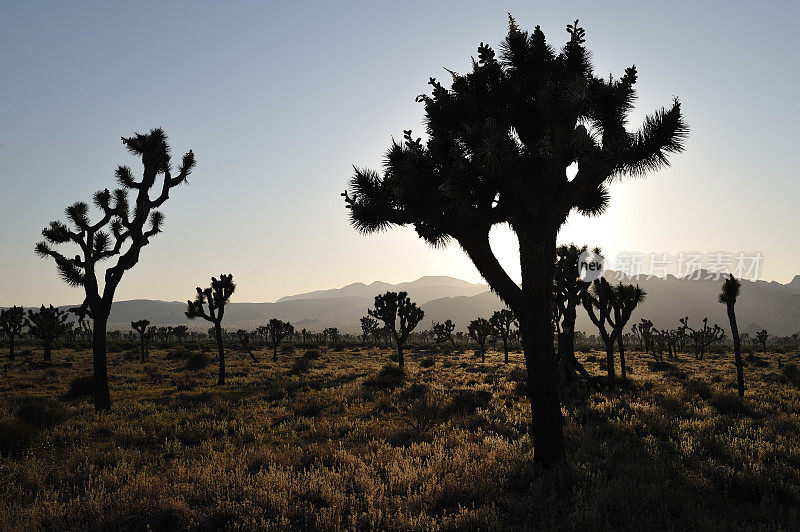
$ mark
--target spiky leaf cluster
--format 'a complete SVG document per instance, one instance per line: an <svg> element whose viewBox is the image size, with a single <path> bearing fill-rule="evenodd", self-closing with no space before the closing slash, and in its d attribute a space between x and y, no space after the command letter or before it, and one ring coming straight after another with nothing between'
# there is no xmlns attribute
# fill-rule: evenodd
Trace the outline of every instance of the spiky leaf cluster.
<svg viewBox="0 0 800 532"><path fill-rule="evenodd" d="M212 277L210 287L203 289L199 287L196 288L196 296L194 301L187 301L187 309L185 313L186 317L190 319L198 318L198 317L217 324L221 323L224 315L225 306L236 289L236 285L234 284L232 274L221 274L219 279Z"/></svg>
<svg viewBox="0 0 800 532"><path fill-rule="evenodd" d="M25 315L23 307L14 306L7 309L0 310L0 329L8 338L13 340L13 338L19 335L25 324Z"/></svg>
<svg viewBox="0 0 800 532"><path fill-rule="evenodd" d="M195 164L194 154L191 150L183 156L177 175L173 176L170 161L170 150L165 132L157 128L145 134L136 133L130 138L121 138L130 153L140 158L143 166L141 178L137 180L128 166L119 166L114 174L121 188L100 190L93 195L93 203L101 216L95 221L91 221L89 205L85 202L77 202L66 208L65 213L68 223L53 221L42 232L44 239L36 245L35 252L42 257L50 257L55 261L62 280L72 286L83 286L87 292L87 299L81 307L83 314L92 314L92 307L97 308L101 302L110 307L114 292L123 274L138 262L140 251L162 228L164 217L158 209L168 198L170 189L185 182ZM105 286L101 296L98 286L96 267L98 263L117 256L117 262L105 271ZM70 243L79 247L79 254L71 258L57 251L55 246ZM134 195L133 204L128 198L129 191ZM149 195L155 186L156 196ZM156 185L162 175L160 188Z"/></svg>
<svg viewBox="0 0 800 532"><path fill-rule="evenodd" d="M584 30L576 23L567 27L571 38L559 53L547 43L538 25L532 33L522 31L511 18L507 37L501 46L499 57L491 47L481 43L470 73L453 73L450 88L431 77L431 93L417 97L425 106L427 142L405 130L403 140L393 142L386 155L383 173L357 168L346 196L353 225L365 232L380 230L392 224L413 224L420 236L435 246L453 237L460 241L466 232L485 231L493 224L506 222L519 229L533 222L560 225L572 208L587 214L601 213L608 204L607 182L616 176L642 174L668 164L667 155L682 150L687 130L677 101L647 117L639 131L630 132L624 127L635 100L636 68L630 66L619 79L595 76L584 43ZM578 174L569 181L566 168L577 162Z"/></svg>
<svg viewBox="0 0 800 532"><path fill-rule="evenodd" d="M70 330L70 326L67 322L69 316L68 312L59 310L59 309L50 305L46 308L43 304L38 311L28 310L26 324L29 334L42 341L47 342L51 341L65 334Z"/></svg>

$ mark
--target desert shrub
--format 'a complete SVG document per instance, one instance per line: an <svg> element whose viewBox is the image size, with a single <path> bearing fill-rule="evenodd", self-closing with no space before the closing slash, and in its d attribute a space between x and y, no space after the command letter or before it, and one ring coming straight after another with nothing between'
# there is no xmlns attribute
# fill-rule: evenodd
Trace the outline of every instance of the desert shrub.
<svg viewBox="0 0 800 532"><path fill-rule="evenodd" d="M280 353L285 355L288 354L292 354L294 351L294 346L290 345L282 345L279 350Z"/></svg>
<svg viewBox="0 0 800 532"><path fill-rule="evenodd" d="M329 348L333 351L336 352L340 352L344 351L346 347L345 344L341 343L338 343L334 344L329 344Z"/></svg>
<svg viewBox="0 0 800 532"><path fill-rule="evenodd" d="M311 393L296 397L293 406L293 410L296 415L307 417L312 417L317 415L323 411L326 406L324 402L318 395Z"/></svg>
<svg viewBox="0 0 800 532"><path fill-rule="evenodd" d="M93 397L94 391L94 383L92 375L87 375L85 376L77 377L70 382L66 395L68 399L74 399L89 398Z"/></svg>
<svg viewBox="0 0 800 532"><path fill-rule="evenodd" d="M520 367L516 367L512 369L508 376L509 380L515 383L515 393L520 396L525 396L527 393L527 372L524 368Z"/></svg>
<svg viewBox="0 0 800 532"><path fill-rule="evenodd" d="M647 363L649 369L654 372L665 371L673 370L675 368L673 364L665 361L651 361Z"/></svg>
<svg viewBox="0 0 800 532"><path fill-rule="evenodd" d="M397 353L395 352L394 352L390 354L389 358L391 362L398 363L399 361L399 357Z"/></svg>
<svg viewBox="0 0 800 532"><path fill-rule="evenodd" d="M455 392L445 412L449 415L469 415L474 414L477 409L487 407L492 396L491 392L483 390L463 389L455 390Z"/></svg>
<svg viewBox="0 0 800 532"><path fill-rule="evenodd" d="M206 353L200 352L198 353L193 353L187 358L186 363L186 368L192 370L201 370L206 368L210 363L210 358Z"/></svg>
<svg viewBox="0 0 800 532"><path fill-rule="evenodd" d="M33 355L34 354L32 350L30 349L25 348L25 349L20 350L18 354L21 357L29 357Z"/></svg>
<svg viewBox="0 0 800 532"><path fill-rule="evenodd" d="M752 366L761 368L769 366L769 362L765 360L759 356L751 353L745 357L745 361Z"/></svg>
<svg viewBox="0 0 800 532"><path fill-rule="evenodd" d="M7 457L18 457L28 449L34 440L36 433L35 429L23 421L8 419L0 419L0 456Z"/></svg>
<svg viewBox="0 0 800 532"><path fill-rule="evenodd" d="M713 391L711 387L706 383L701 381L694 380L690 380L685 383L685 390L690 394L695 395L699 397L704 400L710 399L713 395Z"/></svg>
<svg viewBox="0 0 800 532"><path fill-rule="evenodd" d="M168 351L165 356L165 359L170 360L186 360L192 355L192 351L185 347L179 346Z"/></svg>
<svg viewBox="0 0 800 532"><path fill-rule="evenodd" d="M309 360L314 360L319 358L320 357L320 353L319 349L315 348L313 349L307 349L304 354L303 357Z"/></svg>
<svg viewBox="0 0 800 532"><path fill-rule="evenodd" d="M140 357L140 353L138 349L129 349L124 352L122 356L125 361L135 361L139 359Z"/></svg>
<svg viewBox="0 0 800 532"><path fill-rule="evenodd" d="M398 387L405 381L406 377L405 369L399 366L392 364L386 364L379 372L376 376L364 381L364 386L380 389L389 389Z"/></svg>
<svg viewBox="0 0 800 532"><path fill-rule="evenodd" d="M403 391L398 397L404 416L402 417L412 432L419 436L423 436L435 426L444 417L444 411L442 407L442 402L436 393L433 392L427 384L414 384Z"/></svg>
<svg viewBox="0 0 800 532"><path fill-rule="evenodd" d="M434 366L435 364L435 360L433 356L428 356L424 358L420 361L420 366L424 368L429 368Z"/></svg>
<svg viewBox="0 0 800 532"><path fill-rule="evenodd" d="M782 366L781 372L786 379L791 383L796 386L800 387L800 369L797 365L792 363L789 363Z"/></svg>
<svg viewBox="0 0 800 532"><path fill-rule="evenodd" d="M292 365L291 371L294 373L304 373L310 370L311 364L311 360L305 357L302 357L295 359Z"/></svg>
<svg viewBox="0 0 800 532"><path fill-rule="evenodd" d="M711 399L710 403L721 415L738 416L748 416L753 414L753 412L749 405L736 394L732 393L726 393L715 396Z"/></svg>
<svg viewBox="0 0 800 532"><path fill-rule="evenodd" d="M29 397L22 400L18 406L16 415L22 420L34 427L41 428L47 428L52 426L66 418L66 412L64 408L60 403L53 399L48 397Z"/></svg>

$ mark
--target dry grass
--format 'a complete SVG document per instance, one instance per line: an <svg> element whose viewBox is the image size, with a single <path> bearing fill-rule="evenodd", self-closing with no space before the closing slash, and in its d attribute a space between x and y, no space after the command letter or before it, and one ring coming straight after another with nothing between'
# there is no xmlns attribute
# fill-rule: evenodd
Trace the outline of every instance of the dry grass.
<svg viewBox="0 0 800 532"><path fill-rule="evenodd" d="M771 360L765 367L746 367L748 390L744 402L736 398L731 357L726 355L699 362L688 356L652 371L646 356L631 352L631 381L612 399L596 392L567 400L564 406L569 463L563 470L540 472L532 464L532 453L526 427L530 409L511 373L523 363L518 353L506 367L501 354L491 353L483 366L470 354L438 355L431 365L426 354L409 354L406 382L398 386L378 377L389 356L386 351L347 349L297 361L303 353L284 354L272 365L269 353L258 353L260 364L231 353L228 386L216 387L214 360L208 368L190 371L182 359L165 360L166 352L153 352L146 366L111 355L113 413L97 416L86 398L67 394L72 380L89 372L89 352L56 352L55 359L75 359L73 368L34 370L22 365L12 365L0 388L0 449L10 448L0 460L0 529L123 529L240 528L407 529L610 528L797 529L800 525L800 390ZM589 371L600 375L599 362L586 362ZM785 362L800 363L797 354L783 356Z"/></svg>

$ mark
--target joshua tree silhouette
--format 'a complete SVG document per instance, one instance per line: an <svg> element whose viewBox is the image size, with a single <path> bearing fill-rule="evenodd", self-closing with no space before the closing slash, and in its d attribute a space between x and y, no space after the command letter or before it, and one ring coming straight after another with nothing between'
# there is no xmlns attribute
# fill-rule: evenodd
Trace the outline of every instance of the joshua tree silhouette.
<svg viewBox="0 0 800 532"><path fill-rule="evenodd" d="M455 328L454 324L449 318L443 323L437 322L433 324L432 329L437 343L442 343L450 341L453 346L455 346L455 342L452 334Z"/></svg>
<svg viewBox="0 0 800 532"><path fill-rule="evenodd" d="M766 346L767 340L769 335L766 329L756 332L756 342L762 346L762 350L765 357L767 353Z"/></svg>
<svg viewBox="0 0 800 532"><path fill-rule="evenodd" d="M53 341L59 337L65 334L68 330L67 320L69 316L68 312L59 310L51 305L46 308L43 304L37 312L29 310L25 324L28 328L28 333L42 342L44 353L44 360L47 361L51 360L52 346Z"/></svg>
<svg viewBox="0 0 800 532"><path fill-rule="evenodd" d="M731 335L733 339L735 363L737 374L737 387L739 396L744 398L744 385L743 366L741 354L741 345L735 313L735 305L739 296L742 283L731 274L724 280L719 297L719 303L726 305L727 313L731 329Z"/></svg>
<svg viewBox="0 0 800 532"><path fill-rule="evenodd" d="M362 345L366 345L367 339L369 335L374 334L375 330L378 326L378 320L375 319L369 316L363 316L360 320L362 331Z"/></svg>
<svg viewBox="0 0 800 532"><path fill-rule="evenodd" d="M277 353L280 342L286 337L294 333L294 327L288 322L284 322L276 318L269 319L268 325L270 337L273 345L273 362L277 362Z"/></svg>
<svg viewBox="0 0 800 532"><path fill-rule="evenodd" d="M322 335L326 339L328 343L332 343L334 344L338 343L339 339L339 332L338 328L334 327L330 327L323 330Z"/></svg>
<svg viewBox="0 0 800 532"><path fill-rule="evenodd" d="M646 294L638 285L627 285L620 283L613 287L605 278L601 277L593 282L591 288L583 295L582 302L591 320L596 326L605 345L608 377L608 387L610 392L615 391L616 381L615 364L613 352L615 342L620 346L621 373L624 380L626 372L623 343L619 340L633 311L638 304L644 301ZM606 327L606 323L612 328L609 332Z"/></svg>
<svg viewBox="0 0 800 532"><path fill-rule="evenodd" d="M150 321L145 319L131 322L131 328L135 330L139 334L140 340L140 358L142 363L144 363L148 355L147 350L147 343L148 328L150 324Z"/></svg>
<svg viewBox="0 0 800 532"><path fill-rule="evenodd" d="M7 309L0 310L0 328L8 339L9 345L9 358L12 362L15 358L15 337L20 335L21 331L25 324L24 311L22 307L13 306Z"/></svg>
<svg viewBox="0 0 800 532"><path fill-rule="evenodd" d="M93 202L103 215L96 223L90 223L88 203L77 202L66 209L66 214L75 229L71 230L67 225L55 220L41 232L45 240L36 245L36 254L55 259L60 276L68 285L84 287L85 299L75 313L89 316L94 320L93 341L94 402L96 411L110 410L111 403L108 385L106 343L107 323L116 290L125 272L134 267L139 260L141 251L161 229L164 217L158 209L168 198L171 189L185 182L195 164L194 154L191 150L183 156L177 175L172 175L169 147L165 133L160 129L154 129L146 134L137 134L121 140L130 152L141 159L143 166L142 179L137 181L128 166L118 166L115 177L122 187L111 192L107 188L94 194ZM54 250L51 245L73 243L81 249L81 255L70 258ZM116 263L104 271L102 290L98 282L98 267L101 262L118 255ZM155 198L149 197L159 175L163 175L163 183ZM135 191L135 208L130 208L127 191Z"/></svg>
<svg viewBox="0 0 800 532"><path fill-rule="evenodd" d="M481 362L485 364L485 346L486 342L493 334L495 330L491 323L484 318L478 318L468 323L468 332L470 337L478 344L481 357Z"/></svg>
<svg viewBox="0 0 800 532"><path fill-rule="evenodd" d="M232 274L221 274L219 280L212 277L210 287L205 289L196 288L197 295L194 301L188 301L187 310L185 314L187 318L192 319L199 317L213 323L213 331L218 350L219 362L218 385L225 385L225 357L221 324L224 314L225 306L237 287L233 282ZM204 305L208 306L208 312L205 311Z"/></svg>
<svg viewBox="0 0 800 532"><path fill-rule="evenodd" d="M566 27L571 39L559 54L551 48L539 26L529 35L511 19L499 59L491 47L481 43L470 74L454 74L450 90L431 77L432 94L417 97L425 106L428 141L424 144L405 130L403 143L393 142L387 154L384 174L357 168L344 195L354 227L365 233L383 230L392 225L414 225L419 236L436 247L454 240L462 247L494 291L517 315L522 335L532 407L532 435L537 463L563 462L565 456L551 317L552 290L557 232L573 209L588 215L602 214L609 202L608 181L627 175L640 176L666 165L670 154L681 151L687 131L678 101L646 118L639 132L627 132L625 124L635 98L636 67L629 67L620 79L595 77L584 42L584 30L575 23ZM519 287L501 267L488 242L491 226L508 223L519 239L522 283ZM577 174L570 181L566 169L577 162Z"/></svg>
<svg viewBox="0 0 800 532"><path fill-rule="evenodd" d="M386 293L375 296L374 304L375 308L367 311L369 315L383 322L395 341L397 348L399 366L404 367L403 346L407 339L410 332L420 323L424 316L424 312L409 298L406 292L402 291L398 293L387 291ZM399 331L398 328L398 317L399 319Z"/></svg>
<svg viewBox="0 0 800 532"><path fill-rule="evenodd" d="M178 340L178 344L182 344L184 339L188 333L188 327L184 325L175 326L172 331L175 336Z"/></svg>
<svg viewBox="0 0 800 532"><path fill-rule="evenodd" d="M509 355L508 344L512 325L516 326L516 319L512 311L507 309L503 309L493 313L489 320L489 322L493 329L492 335L502 341L504 352L504 363L508 364L509 360L508 353Z"/></svg>
<svg viewBox="0 0 800 532"><path fill-rule="evenodd" d="M554 273L553 294L553 303L560 323L556 323L558 332L557 345L557 354L561 384L568 384L574 381L576 372L582 375L588 382L591 377L580 362L575 358L574 349L576 310L591 283L580 279L579 262L581 254L587 250L587 246L578 247L573 244L559 246L556 250L556 260ZM599 254L600 250L595 247L594 252Z"/></svg>

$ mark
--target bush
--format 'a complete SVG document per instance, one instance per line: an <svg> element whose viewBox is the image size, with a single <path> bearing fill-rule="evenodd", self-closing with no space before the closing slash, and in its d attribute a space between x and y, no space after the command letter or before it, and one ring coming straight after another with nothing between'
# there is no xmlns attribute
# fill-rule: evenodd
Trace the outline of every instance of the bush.
<svg viewBox="0 0 800 532"><path fill-rule="evenodd" d="M170 360L185 360L189 358L192 354L191 350L181 346L168 350L165 356L165 359Z"/></svg>
<svg viewBox="0 0 800 532"><path fill-rule="evenodd" d="M310 358L302 357L295 360L292 365L292 373L305 373L310 369L311 363Z"/></svg>
<svg viewBox="0 0 800 532"><path fill-rule="evenodd" d="M199 353L193 353L187 358L186 363L186 368L192 370L201 370L206 368L210 363L210 359L207 354L201 352Z"/></svg>
<svg viewBox="0 0 800 532"><path fill-rule="evenodd" d="M490 392L483 390L461 389L455 391L453 398L447 408L448 415L469 415L474 414L477 409L487 407L492 396Z"/></svg>
<svg viewBox="0 0 800 532"><path fill-rule="evenodd" d="M58 402L51 398L45 397L29 397L22 400L19 405L17 411L17 417L24 421L30 425L39 428L47 428L52 426L66 418L66 412L63 406Z"/></svg>
<svg viewBox="0 0 800 532"><path fill-rule="evenodd" d="M740 398L737 394L731 393L715 396L710 402L713 407L722 415L737 416L748 416L753 414L753 412L749 405Z"/></svg>
<svg viewBox="0 0 800 532"><path fill-rule="evenodd" d="M303 356L307 359L310 360L314 360L319 358L320 357L320 353L319 349L314 348L316 349L310 349L306 350Z"/></svg>
<svg viewBox="0 0 800 532"><path fill-rule="evenodd" d="M35 431L33 427L21 421L5 419L0 419L0 456L7 457L15 457L19 456L29 448L35 437Z"/></svg>
<svg viewBox="0 0 800 532"><path fill-rule="evenodd" d="M68 399L92 398L94 394L94 384L92 375L86 375L88 376L77 377L70 382L66 395Z"/></svg>
<svg viewBox="0 0 800 532"><path fill-rule="evenodd" d="M792 363L789 363L782 366L781 372L786 379L792 384L796 386L800 387L800 369L797 365Z"/></svg>
<svg viewBox="0 0 800 532"><path fill-rule="evenodd" d="M125 361L138 361L141 357L139 349L129 349L124 352L122 356Z"/></svg>
<svg viewBox="0 0 800 532"><path fill-rule="evenodd" d="M365 380L363 385L368 387L384 389L390 389L400 386L406 380L406 373L404 368L391 364L386 364L375 377Z"/></svg>
<svg viewBox="0 0 800 532"><path fill-rule="evenodd" d="M420 361L420 366L424 368L429 368L434 366L435 364L435 360L433 356L429 356L424 358L423 358L421 362Z"/></svg>

